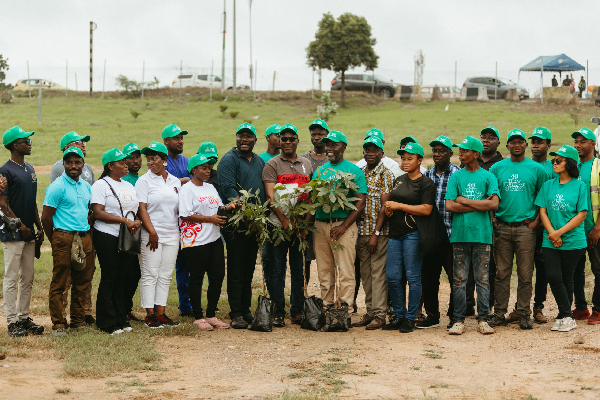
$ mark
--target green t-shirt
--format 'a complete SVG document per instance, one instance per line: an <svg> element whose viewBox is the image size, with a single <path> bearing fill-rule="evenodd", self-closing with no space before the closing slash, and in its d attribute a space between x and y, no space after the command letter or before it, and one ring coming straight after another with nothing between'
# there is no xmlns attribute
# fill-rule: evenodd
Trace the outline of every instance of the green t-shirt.
<svg viewBox="0 0 600 400"><path fill-rule="evenodd" d="M589 211L584 222L584 228L586 236L587 236L594 226L594 221L593 217L590 192L591 178L591 174L593 163L595 158L594 158L583 163L578 163L580 174L578 179L585 183L585 185L587 192L587 209Z"/></svg>
<svg viewBox="0 0 600 400"><path fill-rule="evenodd" d="M484 200L495 194L500 197L496 177L492 174L481 167L472 172L464 168L451 175L447 187L445 199L454 200L459 196L474 200ZM452 230L450 238L451 243L467 242L474 243L492 244L493 227L491 215L491 211L474 211L465 213L453 213L452 226Z"/></svg>
<svg viewBox="0 0 600 400"><path fill-rule="evenodd" d="M269 152L265 152L259 155L264 161L266 163L271 159L278 156L281 153L275 154L274 155L267 153Z"/></svg>
<svg viewBox="0 0 600 400"><path fill-rule="evenodd" d="M313 173L313 179L318 178L320 172L320 179L330 180L335 177L335 171L339 171L347 173L351 173L356 175L353 181L358 185L358 189L355 191L350 191L348 196L353 196L356 194L367 194L367 185L365 176L362 170L354 164L344 159L343 161L337 164L326 163ZM322 208L319 208L316 213L315 219L326 221L330 218L339 218L343 219L347 217L351 210L346 210L339 208L331 213L331 217L328 213L323 212Z"/></svg>
<svg viewBox="0 0 600 400"><path fill-rule="evenodd" d="M128 175L122 178L121 179L126 181L130 183L134 186L139 178L139 175L137 174L128 173Z"/></svg>
<svg viewBox="0 0 600 400"><path fill-rule="evenodd" d="M501 198L498 209L495 214L499 220L509 223L521 222L527 219L534 220L537 212L537 207L533 204L539 190L547 179L547 175L542 166L527 157L523 161L517 162L513 162L510 157L496 163L490 169L490 173L496 176Z"/></svg>
<svg viewBox="0 0 600 400"><path fill-rule="evenodd" d="M572 179L568 182L564 184L560 184L559 179L553 179L546 182L542 187L535 201L535 205L546 209L549 220L553 227L557 229L567 224L575 215L584 210L588 210L589 195L588 190L584 182L577 179ZM580 224L579 226L561 236L563 243L558 249L563 250L570 250L586 248L587 246L586 234L584 228L584 224ZM542 246L548 248L555 248L551 241L547 239L548 231L544 229Z"/></svg>
<svg viewBox="0 0 600 400"><path fill-rule="evenodd" d="M552 160L546 160L541 162L534 161L537 163L542 166L544 170L547 175L547 180L554 179L559 177L559 175L554 172L553 165L551 161Z"/></svg>

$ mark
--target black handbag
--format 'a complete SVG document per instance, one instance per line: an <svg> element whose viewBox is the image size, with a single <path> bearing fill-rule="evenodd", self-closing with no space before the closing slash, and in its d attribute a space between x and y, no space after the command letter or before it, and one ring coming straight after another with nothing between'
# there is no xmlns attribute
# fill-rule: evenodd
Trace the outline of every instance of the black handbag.
<svg viewBox="0 0 600 400"><path fill-rule="evenodd" d="M125 224L120 224L118 240L118 245L117 250L120 252L125 252L137 255L141 253L141 229L138 229L135 234L131 234L131 233ZM110 184L104 179L103 179L108 185L119 204L120 209L122 217L128 217L130 213L132 213L135 220L135 213L132 211L128 211L124 216L123 209L118 196Z"/></svg>

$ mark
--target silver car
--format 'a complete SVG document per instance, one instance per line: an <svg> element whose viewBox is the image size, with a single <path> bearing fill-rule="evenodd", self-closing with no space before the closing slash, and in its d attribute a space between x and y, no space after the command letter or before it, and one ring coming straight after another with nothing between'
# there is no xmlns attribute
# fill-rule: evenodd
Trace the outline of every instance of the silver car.
<svg viewBox="0 0 600 400"><path fill-rule="evenodd" d="M527 89L511 81L510 79L500 78L496 81L496 78L492 77L473 77L467 79L463 84L464 87L486 87L488 96L490 99L497 98L501 98L505 100L509 89L517 89L520 99L526 99L530 97ZM496 92L496 98L494 96Z"/></svg>

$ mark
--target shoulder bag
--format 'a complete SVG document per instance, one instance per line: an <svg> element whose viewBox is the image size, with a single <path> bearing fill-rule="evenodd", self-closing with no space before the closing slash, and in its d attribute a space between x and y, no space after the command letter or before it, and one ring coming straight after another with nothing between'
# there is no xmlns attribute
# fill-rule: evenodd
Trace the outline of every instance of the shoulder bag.
<svg viewBox="0 0 600 400"><path fill-rule="evenodd" d="M131 233L125 224L120 224L118 240L118 246L117 250L120 252L125 252L136 255L141 253L141 229L138 229L135 234L131 234ZM108 185L111 191L117 200L119 204L120 209L122 217L128 217L129 213L133 214L135 220L135 213L132 211L128 211L124 216L123 209L118 196L110 184L107 180L103 179Z"/></svg>

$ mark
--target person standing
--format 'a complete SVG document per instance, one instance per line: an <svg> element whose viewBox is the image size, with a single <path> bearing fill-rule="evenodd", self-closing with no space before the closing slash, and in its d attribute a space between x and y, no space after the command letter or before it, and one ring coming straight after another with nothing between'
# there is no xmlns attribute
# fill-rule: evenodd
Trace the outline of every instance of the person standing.
<svg viewBox="0 0 600 400"><path fill-rule="evenodd" d="M383 145L385 145L385 142L383 133L380 129L373 128L366 132L365 136L365 140L372 136L376 137L380 140ZM395 168L399 168L399 163L387 156L383 155L381 160L386 168L390 171ZM367 164L366 158L364 158L359 161L355 164L360 168L363 169Z"/></svg>
<svg viewBox="0 0 600 400"><path fill-rule="evenodd" d="M552 87L558 87L558 82L556 78L556 74L555 76L554 74L551 82Z"/></svg>
<svg viewBox="0 0 600 400"><path fill-rule="evenodd" d="M313 179L335 180L338 172L352 173L356 176L352 180L358 185L358 189L350 191L349 195L359 199L354 203L355 211L340 209L326 213L321 206L315 214L315 227L318 231L313 233L313 244L317 261L317 266L322 298L325 306L334 304L334 290L336 283L336 274L339 274L338 298L352 308L354 302L356 243L358 230L356 222L365 208L367 188L366 179L361 169L344 158L344 153L347 147L347 138L342 132L332 131L321 141L326 143L326 151L329 162L318 168L313 175ZM338 248L334 259L333 250L333 242L343 246L343 250ZM337 259L337 272L335 264Z"/></svg>
<svg viewBox="0 0 600 400"><path fill-rule="evenodd" d="M581 76L581 78L578 84L579 93L579 97L582 98L582 95L583 93L586 89L586 82L583 76Z"/></svg>
<svg viewBox="0 0 600 400"><path fill-rule="evenodd" d="M534 265L536 230L539 224L539 217L537 208L533 203L547 176L542 166L525 156L527 145L525 133L517 128L508 133L506 146L511 156L493 165L489 171L496 177L500 193L500 200L494 219L494 255L496 264L494 316L487 322L493 327L506 325L506 316L510 294L510 284L513 267L513 261L516 257L518 282L517 293L517 311L519 315L519 325L521 329L532 329L530 302L533 290L532 281Z"/></svg>
<svg viewBox="0 0 600 400"><path fill-rule="evenodd" d="M450 284L450 295L447 315L449 319L448 329L452 327L454 307L453 300L453 268L452 245L448 242L435 254L429 254L424 257L422 271L423 300L425 311L427 315L425 319L417 323L416 328L421 329L433 328L439 326L440 317L439 304L439 293L440 279L442 268L445 270ZM448 183L451 176L460 169L449 161L453 155L453 145L450 139L442 135L430 142L434 164L431 168L426 171L425 175L432 180L436 188L435 197L435 204L443 219L448 239L452 231L452 213L446 210L445 199Z"/></svg>
<svg viewBox="0 0 600 400"><path fill-rule="evenodd" d="M182 155L184 142L184 137L188 132L180 129L177 125L172 124L165 127L162 132L163 142L168 151L166 171L180 180L181 185L185 184L191 179L191 175L187 172L188 158ZM189 296L189 272L184 257L178 255L176 266L176 279L179 302L179 310L180 316L193 316L193 312Z"/></svg>
<svg viewBox="0 0 600 400"><path fill-rule="evenodd" d="M280 327L285 327L285 281L287 266L289 260L291 279L290 312L290 321L295 324L300 324L304 298L304 281L303 272L304 264L299 238L293 237L292 240L283 240L277 245L271 244L271 264L268 268L270 275L270 281L269 293L276 306L276 313L273 326ZM313 173L310 161L297 155L296 151L299 143L297 128L290 124L285 124L280 129L281 154L269 160L263 169L262 176L267 197L271 202L275 202L275 194L283 195L287 193L293 193L294 189L309 182ZM290 211L284 208L276 207L271 205L272 214L268 217L273 225L282 227L285 231L290 232ZM285 189L275 189L275 185L283 185Z"/></svg>
<svg viewBox="0 0 600 400"><path fill-rule="evenodd" d="M167 147L163 143L153 142L149 146L142 149L141 154L145 155L148 168L148 172L139 178L135 186L137 198L139 202L138 215L142 222L141 241L141 271L140 288L141 306L146 309L145 325L150 328L160 328L180 325L167 316L165 311L167 303L169 289L179 250L179 217L178 210L179 200L178 196L181 188L181 181L166 170L168 153Z"/></svg>
<svg viewBox="0 0 600 400"><path fill-rule="evenodd" d="M465 167L452 175L449 180L446 195L446 210L453 213L452 230L450 238L453 248L453 280L454 324L449 330L450 335L461 335L464 331L464 325L466 302L466 283L469 273L469 269L473 268L477 287L477 316L479 333L492 335L494 331L487 322L489 310L489 270L488 265L490 261L493 231L491 212L498 210L499 194L496 177L479 166L478 159L484 148L481 141L471 136L467 136L460 144L452 146L460 148L459 159Z"/></svg>
<svg viewBox="0 0 600 400"><path fill-rule="evenodd" d="M227 290L230 309L231 327L235 329L246 329L252 322L254 317L250 310L252 298L252 283L258 251L258 247L256 235L243 233L231 227L227 227L222 231L227 245ZM262 174L265 164L264 160L253 152L257 140L255 127L247 122L238 126L236 133L236 145L222 157L217 171L221 198L227 201L232 198L237 198L241 196L240 190L246 190L254 192L258 189L261 203L266 201L264 186L262 179Z"/></svg>
<svg viewBox="0 0 600 400"><path fill-rule="evenodd" d="M4 259L3 299L8 326L8 336L18 337L25 336L29 333L38 335L43 333L44 327L34 323L29 314L31 295L35 270L34 269L35 242L43 242L44 235L38 212L36 199L37 187L37 178L34 168L25 161L25 156L31 155L32 145L31 137L35 132L26 132L18 126L14 126L6 131L3 135L3 145L11 154L10 158L0 169L0 173L6 180L6 185L0 196L0 211L7 217L20 219L20 226L16 226L16 231L8 233L6 223L0 237L2 243ZM37 235L34 228L38 230Z"/></svg>
<svg viewBox="0 0 600 400"><path fill-rule="evenodd" d="M402 138L400 142L400 150L404 149L407 144L412 143L418 143L417 139L416 139L412 136L407 136L403 138ZM402 170L402 166L403 165L399 164L390 169L395 178L397 178L405 174L406 172ZM420 167L420 171L423 175L426 171L426 168L422 166Z"/></svg>
<svg viewBox="0 0 600 400"><path fill-rule="evenodd" d="M571 308L573 298L574 282L574 272L579 259L584 257L585 249L588 244L584 227L584 221L588 212L589 200L589 191L585 181L576 179L580 175L577 167L578 151L570 146L564 145L556 152L550 152L555 158L553 162L555 171L560 177L548 181L543 185L535 201L535 205L540 206L540 216L544 229L542 250L545 264L547 278L559 310L556 320L551 329L553 331L567 332L577 327Z"/></svg>
<svg viewBox="0 0 600 400"><path fill-rule="evenodd" d="M600 220L598 216L598 203L599 159L595 158L593 152L595 146L596 136L590 129L584 127L577 131L572 133L575 148L579 156L579 179L584 182L588 192L588 211L583 225L587 241L587 252L595 282L592 298L593 305L592 309L593 315L589 312L585 294L585 252L581 257L575 269L574 280L575 309L572 314L576 320L585 320L591 318L591 324L600 324L600 248L597 243L600 236Z"/></svg>
<svg viewBox="0 0 600 400"><path fill-rule="evenodd" d="M133 143L128 143L123 147L122 152L124 154L132 157L124 159L128 169L128 174L121 179L127 182L134 186L139 178L139 171L142 165L141 148L137 144Z"/></svg>
<svg viewBox="0 0 600 400"><path fill-rule="evenodd" d="M52 336L61 337L67 336L67 321L64 314L63 295L66 287L67 281L72 282L71 294L70 329L76 331L89 327L85 320L85 307L86 295L92 283L94 268L94 257L89 221L89 208L91 197L91 185L81 178L84 167L84 155L79 147L69 147L64 152L62 165L64 169L63 175L50 184L46 190L41 220L52 246L53 270L49 293L49 308L52 325ZM82 249L85 256L76 263L73 262L72 249L74 240L79 242L80 254Z"/></svg>
<svg viewBox="0 0 600 400"><path fill-rule="evenodd" d="M210 168L210 176L207 182L214 186L218 193L219 189L217 171L215 167L218 161L218 151L217 147L213 142L209 141L204 141L198 149L198 154L202 155L208 159L208 164Z"/></svg>
<svg viewBox="0 0 600 400"><path fill-rule="evenodd" d="M268 147L266 152L260 154L260 157L266 162L275 157L279 155L281 150L280 139L280 134L281 126L278 124L273 124L266 129L266 139Z"/></svg>

